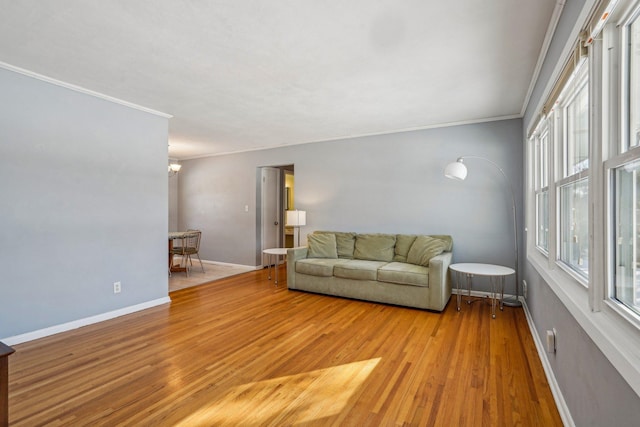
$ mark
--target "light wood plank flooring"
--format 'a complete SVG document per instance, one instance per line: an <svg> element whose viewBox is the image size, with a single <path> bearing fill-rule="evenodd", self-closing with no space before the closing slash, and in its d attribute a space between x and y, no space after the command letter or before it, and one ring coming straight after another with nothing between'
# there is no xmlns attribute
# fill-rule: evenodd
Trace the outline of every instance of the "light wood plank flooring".
<svg viewBox="0 0 640 427"><path fill-rule="evenodd" d="M286 290L285 280L276 287L264 271L256 271L171 293L173 303L17 346L10 360L9 413L11 426L79 426L90 425L207 426L322 425L369 426L387 425L452 426L498 425L551 426L562 425L521 308L506 308L492 321L489 306L480 301L457 312L453 298L443 314Z"/></svg>

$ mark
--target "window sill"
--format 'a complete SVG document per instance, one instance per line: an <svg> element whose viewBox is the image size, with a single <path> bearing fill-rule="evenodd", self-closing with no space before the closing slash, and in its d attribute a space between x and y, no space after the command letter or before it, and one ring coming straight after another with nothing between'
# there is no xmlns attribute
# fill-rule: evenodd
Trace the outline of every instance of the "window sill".
<svg viewBox="0 0 640 427"><path fill-rule="evenodd" d="M527 256L528 260L545 281L587 334L634 391L640 397L640 331L630 322L605 304L601 312L591 312L589 304L589 295L588 290L560 268L550 269L548 265L548 259L536 251L532 251Z"/></svg>

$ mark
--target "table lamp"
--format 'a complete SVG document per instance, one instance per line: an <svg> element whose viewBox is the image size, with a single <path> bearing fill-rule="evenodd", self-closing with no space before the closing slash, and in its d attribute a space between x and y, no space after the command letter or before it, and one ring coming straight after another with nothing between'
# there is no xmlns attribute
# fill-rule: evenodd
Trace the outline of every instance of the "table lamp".
<svg viewBox="0 0 640 427"><path fill-rule="evenodd" d="M298 229L298 247L300 244L300 227L306 225L306 211L298 210L287 210L286 213L286 226L290 226Z"/></svg>

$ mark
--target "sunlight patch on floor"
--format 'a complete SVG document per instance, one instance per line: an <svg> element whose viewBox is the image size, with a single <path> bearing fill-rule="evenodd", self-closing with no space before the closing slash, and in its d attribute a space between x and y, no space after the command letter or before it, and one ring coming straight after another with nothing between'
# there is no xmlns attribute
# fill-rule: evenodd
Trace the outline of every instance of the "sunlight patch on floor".
<svg viewBox="0 0 640 427"><path fill-rule="evenodd" d="M252 426L284 423L289 424L307 422L335 415L341 412L351 397L360 387L379 362L381 358L375 358L314 371L241 385L232 389L220 400L202 408L180 422L177 426L222 425L235 425Z"/></svg>

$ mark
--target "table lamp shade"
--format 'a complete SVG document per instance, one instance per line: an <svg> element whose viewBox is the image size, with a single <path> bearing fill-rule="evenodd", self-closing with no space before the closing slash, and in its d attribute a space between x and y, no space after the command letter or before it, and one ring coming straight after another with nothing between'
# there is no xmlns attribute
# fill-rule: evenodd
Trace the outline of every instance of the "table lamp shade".
<svg viewBox="0 0 640 427"><path fill-rule="evenodd" d="M306 226L306 211L296 210L287 210L286 213L286 225L295 227Z"/></svg>

